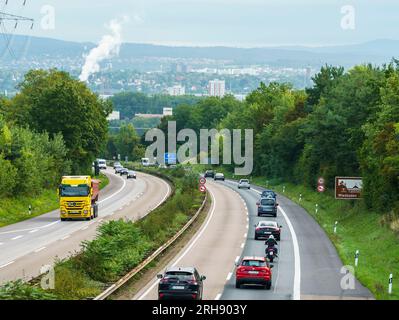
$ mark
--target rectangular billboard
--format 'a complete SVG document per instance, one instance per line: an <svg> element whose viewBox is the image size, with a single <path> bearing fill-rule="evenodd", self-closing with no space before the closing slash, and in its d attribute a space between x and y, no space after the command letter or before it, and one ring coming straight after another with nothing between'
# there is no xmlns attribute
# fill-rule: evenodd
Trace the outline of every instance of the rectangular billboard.
<svg viewBox="0 0 399 320"><path fill-rule="evenodd" d="M362 195L361 196L363 186L362 179L361 177L336 177L335 180L335 195L336 199L361 199Z"/></svg>

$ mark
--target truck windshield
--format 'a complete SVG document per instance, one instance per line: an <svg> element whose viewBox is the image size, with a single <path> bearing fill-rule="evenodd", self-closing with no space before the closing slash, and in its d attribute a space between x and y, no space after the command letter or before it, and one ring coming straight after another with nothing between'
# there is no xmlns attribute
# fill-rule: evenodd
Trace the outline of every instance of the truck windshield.
<svg viewBox="0 0 399 320"><path fill-rule="evenodd" d="M85 197L89 195L89 189L87 185L72 186L70 185L62 185L60 189L60 195L64 197Z"/></svg>

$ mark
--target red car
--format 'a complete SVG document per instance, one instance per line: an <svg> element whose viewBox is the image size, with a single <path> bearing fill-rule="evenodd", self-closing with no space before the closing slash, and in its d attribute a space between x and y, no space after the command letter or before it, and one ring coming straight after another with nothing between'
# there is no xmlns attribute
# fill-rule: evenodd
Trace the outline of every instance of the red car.
<svg viewBox="0 0 399 320"><path fill-rule="evenodd" d="M236 288L241 288L242 285L251 284L262 285L268 290L270 290L272 282L272 272L271 270L273 266L270 266L267 261L265 257L244 257L241 262L237 267L236 272Z"/></svg>

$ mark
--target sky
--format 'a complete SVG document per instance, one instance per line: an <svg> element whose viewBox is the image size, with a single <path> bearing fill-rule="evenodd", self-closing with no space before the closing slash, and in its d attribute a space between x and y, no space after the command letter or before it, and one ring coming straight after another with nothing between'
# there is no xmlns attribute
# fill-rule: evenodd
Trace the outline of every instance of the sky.
<svg viewBox="0 0 399 320"><path fill-rule="evenodd" d="M113 19L128 19L123 25L122 33L124 42L176 45L213 46L221 45L237 47L256 47L288 45L324 46L329 45L361 43L378 39L399 39L399 0L393 0L98 0L94 1L70 0L26 0L26 5L22 6L23 0L7 0L0 0L0 11L35 18L35 23L32 31L28 22L19 24L15 33L82 42L97 42L108 32L106 24ZM7 29L11 31L15 24L8 23Z"/></svg>

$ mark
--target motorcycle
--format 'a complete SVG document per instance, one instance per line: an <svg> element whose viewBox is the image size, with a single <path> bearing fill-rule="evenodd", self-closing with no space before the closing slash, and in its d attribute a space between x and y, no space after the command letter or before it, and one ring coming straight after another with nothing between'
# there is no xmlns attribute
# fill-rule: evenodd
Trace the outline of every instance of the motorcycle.
<svg viewBox="0 0 399 320"><path fill-rule="evenodd" d="M278 258L277 257L277 249L273 246L271 247L267 247L265 251L266 253L266 257L269 261L273 263L274 259Z"/></svg>

